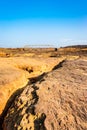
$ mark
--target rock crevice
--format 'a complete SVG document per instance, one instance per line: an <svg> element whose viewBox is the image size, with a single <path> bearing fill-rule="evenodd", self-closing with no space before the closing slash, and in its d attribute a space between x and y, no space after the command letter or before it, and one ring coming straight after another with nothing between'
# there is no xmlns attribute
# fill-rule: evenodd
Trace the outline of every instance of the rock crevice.
<svg viewBox="0 0 87 130"><path fill-rule="evenodd" d="M26 130L46 130L46 128L44 124L44 122L46 118L46 117L45 113L36 113L35 110L35 106L37 103L39 99L39 96L37 94L38 87L33 83L34 84L31 84L31 80L30 80L27 86L23 89L22 93L18 94L20 93L14 94L16 95L14 99L15 100L11 100L10 104L4 111L2 118L3 118L2 122L3 126L2 130L13 130L17 129L17 130L21 129ZM36 78L34 82L36 82L36 79L41 79L44 75L45 74L41 75L41 78L40 77L40 76ZM9 119L9 124L8 122Z"/></svg>
<svg viewBox="0 0 87 130"><path fill-rule="evenodd" d="M48 73L44 73L37 77L31 78L30 77L30 81L28 84L21 93L17 95L14 101L10 106L4 118L3 126L3 130L86 130L87 128L87 95L87 60L79 59L75 60L65 60L58 65L54 67L52 71Z"/></svg>

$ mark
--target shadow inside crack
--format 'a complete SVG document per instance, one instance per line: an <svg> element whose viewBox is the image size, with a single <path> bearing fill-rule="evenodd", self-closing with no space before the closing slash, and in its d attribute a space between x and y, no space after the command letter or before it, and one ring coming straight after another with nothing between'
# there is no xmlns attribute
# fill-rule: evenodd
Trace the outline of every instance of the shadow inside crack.
<svg viewBox="0 0 87 130"><path fill-rule="evenodd" d="M35 83L39 81L39 83L43 82L45 80L44 77L47 73L45 71L44 73L36 77L30 78L29 77L29 81L28 84L22 88L17 90L12 94L8 100L4 109L1 115L0 116L0 130L3 130L3 123L5 118L7 114L9 109L17 96L21 96L20 95L23 91L27 85L34 84L32 85L34 86L32 86L34 90L33 90L31 94L32 94L32 96L34 99L33 107L38 101L38 96L36 92L37 88L38 89L35 85ZM44 121L46 117L44 116L46 115L42 116L40 117L42 118L37 119L34 123L36 130L37 130L37 126L38 128L39 126L40 130L46 130L45 126L44 125ZM36 108L32 108L32 104L29 108L29 111L27 108L27 112L28 110L31 114L35 114L35 113L34 109ZM42 126L39 125L43 124L42 125Z"/></svg>
<svg viewBox="0 0 87 130"><path fill-rule="evenodd" d="M35 118L34 125L34 130L47 130L44 124L45 118L46 120L46 116L43 112L40 117L36 119Z"/></svg>
<svg viewBox="0 0 87 130"><path fill-rule="evenodd" d="M43 81L45 81L44 77L47 73L45 71L44 73L36 77L30 78L29 77L30 83L28 84L32 84L35 83L39 81L41 83Z"/></svg>
<svg viewBox="0 0 87 130"><path fill-rule="evenodd" d="M4 109L1 115L0 116L0 130L3 130L3 125L4 119L7 114L8 110L15 99L17 95L18 97L23 91L26 86L17 90L12 94L8 100Z"/></svg>
<svg viewBox="0 0 87 130"><path fill-rule="evenodd" d="M63 63L67 60L64 60L62 61L58 64L55 66L54 67L52 70L55 70L62 67Z"/></svg>

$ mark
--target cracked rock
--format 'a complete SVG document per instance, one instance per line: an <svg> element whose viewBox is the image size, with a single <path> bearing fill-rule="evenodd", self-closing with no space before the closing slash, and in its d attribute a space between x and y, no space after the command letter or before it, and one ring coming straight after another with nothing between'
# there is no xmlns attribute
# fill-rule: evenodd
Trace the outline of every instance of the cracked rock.
<svg viewBox="0 0 87 130"><path fill-rule="evenodd" d="M20 95L17 96L11 106L8 110L7 114L5 117L3 125L3 129L6 130L86 130L87 128L87 60L79 59L76 60L64 61L60 67L59 66L52 70L52 71L45 75L36 82L36 81L32 84L27 86Z"/></svg>

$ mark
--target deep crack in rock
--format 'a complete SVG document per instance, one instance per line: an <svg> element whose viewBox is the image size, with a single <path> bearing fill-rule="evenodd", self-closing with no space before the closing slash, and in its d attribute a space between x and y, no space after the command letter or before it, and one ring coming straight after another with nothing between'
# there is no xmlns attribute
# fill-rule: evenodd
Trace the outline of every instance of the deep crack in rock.
<svg viewBox="0 0 87 130"><path fill-rule="evenodd" d="M9 126L8 124L8 120L11 119L9 123L10 123L10 126L11 130L15 130L15 129L19 130L19 129L21 130L24 126L23 122L24 123L25 121L25 128L29 130L31 129L31 130L35 129L33 130L46 130L44 123L46 117L45 113L39 113L41 114L35 113L35 106L37 103L39 98L37 94L38 87L36 86L35 86L34 82L31 86L30 83L31 85L30 81L28 86L27 84L27 86L20 95L16 95L16 97L14 101L15 102L11 101L11 103L9 107L5 113L5 115L3 117L3 122L4 120L3 126L4 130L5 130L6 127L7 129L8 130ZM36 79L41 80L45 74L43 74L38 77L34 79ZM35 81L36 83L36 80ZM9 113L11 114L8 114ZM31 125L32 124L34 125Z"/></svg>
<svg viewBox="0 0 87 130"><path fill-rule="evenodd" d="M87 113L86 96L87 91L86 86L87 76L86 72L87 68L87 61L78 60L70 61L65 61L64 59L64 61L60 63L61 64L55 66L51 72L47 74L45 73L39 76L40 77L31 78L29 83L22 93L21 92L20 96L16 96L15 100L12 104L8 110L8 112L4 120L3 127L4 125L4 130L50 130L48 129L57 130L72 130L86 130L87 126L86 124L87 120L87 116L86 111Z"/></svg>
<svg viewBox="0 0 87 130"><path fill-rule="evenodd" d="M62 67L62 64L67 60L64 60L62 61L58 64L55 66L54 67L52 70L54 70L58 69Z"/></svg>
<svg viewBox="0 0 87 130"><path fill-rule="evenodd" d="M12 102L14 102L15 99L17 95L20 95L23 91L25 87L17 90L15 90L17 91L13 93L7 102L5 108L0 116L0 130L3 130L2 124L3 126L4 119L7 114L8 110L11 106Z"/></svg>

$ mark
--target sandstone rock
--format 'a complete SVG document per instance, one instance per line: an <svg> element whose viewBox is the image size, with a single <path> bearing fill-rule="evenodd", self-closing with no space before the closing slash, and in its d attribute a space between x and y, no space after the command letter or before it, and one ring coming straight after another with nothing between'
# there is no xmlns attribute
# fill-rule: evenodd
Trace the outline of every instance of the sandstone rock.
<svg viewBox="0 0 87 130"><path fill-rule="evenodd" d="M43 73L44 72L52 71L50 70L57 64L65 58L45 58L47 59L40 58L36 58L20 57L10 57L8 58L0 58L0 114L2 113L5 107L7 102L12 94L19 89L25 87L27 84L29 80L29 78L35 77Z"/></svg>
<svg viewBox="0 0 87 130"><path fill-rule="evenodd" d="M86 130L87 128L87 60L80 59L76 59L78 60L64 61L62 62L53 68L53 69L50 73L43 75L36 83L36 79L32 84L27 86L20 95L17 96L8 111L5 117L3 125L3 129L6 130L57 130Z"/></svg>

